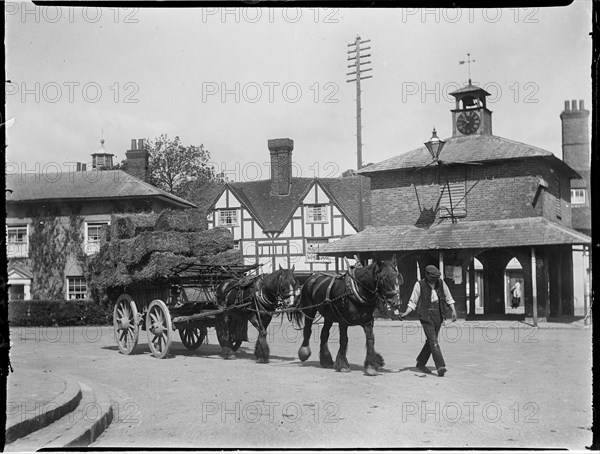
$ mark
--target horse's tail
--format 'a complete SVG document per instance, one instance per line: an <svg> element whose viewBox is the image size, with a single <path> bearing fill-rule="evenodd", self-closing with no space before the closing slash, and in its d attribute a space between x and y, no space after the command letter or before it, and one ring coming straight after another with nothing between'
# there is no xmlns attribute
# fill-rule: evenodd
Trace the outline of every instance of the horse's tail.
<svg viewBox="0 0 600 454"><path fill-rule="evenodd" d="M217 286L215 291L217 303L219 306L226 307L230 305L228 296L230 292L237 284L237 280L228 280L223 282Z"/></svg>
<svg viewBox="0 0 600 454"><path fill-rule="evenodd" d="M304 324L304 319L305 315L302 309L309 305L310 294L309 291L310 283L310 279L302 285L300 293L300 297L298 298L298 302L295 306L295 310L291 312L291 320L294 325L299 328L303 328Z"/></svg>

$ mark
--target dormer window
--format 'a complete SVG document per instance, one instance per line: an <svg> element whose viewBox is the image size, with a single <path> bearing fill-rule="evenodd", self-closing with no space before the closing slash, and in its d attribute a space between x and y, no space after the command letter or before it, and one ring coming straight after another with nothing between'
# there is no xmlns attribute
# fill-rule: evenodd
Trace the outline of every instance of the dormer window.
<svg viewBox="0 0 600 454"><path fill-rule="evenodd" d="M219 210L219 226L237 226L238 224L237 214L237 210L233 209Z"/></svg>

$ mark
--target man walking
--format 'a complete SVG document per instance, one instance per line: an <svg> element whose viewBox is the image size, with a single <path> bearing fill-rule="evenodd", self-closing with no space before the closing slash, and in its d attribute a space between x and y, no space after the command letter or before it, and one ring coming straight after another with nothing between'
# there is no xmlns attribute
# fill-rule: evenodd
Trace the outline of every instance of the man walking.
<svg viewBox="0 0 600 454"><path fill-rule="evenodd" d="M423 372L429 373L431 372L426 366L430 356L433 356L438 376L443 377L447 370L439 345L438 336L442 322L445 317L445 310L446 304L450 306L452 313L452 322L456 321L457 317L454 301L447 285L440 277L441 273L434 265L428 265L425 270L425 279L416 282L409 300L407 310L399 315L402 319L414 310L420 319L426 338L423 348L417 358L416 367Z"/></svg>

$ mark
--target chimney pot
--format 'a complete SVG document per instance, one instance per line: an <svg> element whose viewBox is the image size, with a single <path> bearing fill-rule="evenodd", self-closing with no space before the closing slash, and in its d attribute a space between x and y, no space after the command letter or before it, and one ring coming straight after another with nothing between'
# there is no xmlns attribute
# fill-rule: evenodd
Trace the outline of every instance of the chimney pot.
<svg viewBox="0 0 600 454"><path fill-rule="evenodd" d="M131 142L131 150L135 150L137 149L136 144L137 143L136 139L132 139Z"/></svg>
<svg viewBox="0 0 600 454"><path fill-rule="evenodd" d="M570 111L570 103L567 99L564 103L564 110L566 111Z"/></svg>
<svg viewBox="0 0 600 454"><path fill-rule="evenodd" d="M564 105L570 104L571 111L561 113L560 117L562 126L562 150L563 161L578 172L583 171L589 171L590 167L590 153L589 130L588 120L589 116L589 111L585 110L583 100L579 100L579 107L577 100L572 100Z"/></svg>
<svg viewBox="0 0 600 454"><path fill-rule="evenodd" d="M138 139L138 150L143 150L144 148L144 139Z"/></svg>
<svg viewBox="0 0 600 454"><path fill-rule="evenodd" d="M294 146L293 140L286 138L280 138L276 139L268 139L268 147L270 151L280 151L278 150L292 151Z"/></svg>

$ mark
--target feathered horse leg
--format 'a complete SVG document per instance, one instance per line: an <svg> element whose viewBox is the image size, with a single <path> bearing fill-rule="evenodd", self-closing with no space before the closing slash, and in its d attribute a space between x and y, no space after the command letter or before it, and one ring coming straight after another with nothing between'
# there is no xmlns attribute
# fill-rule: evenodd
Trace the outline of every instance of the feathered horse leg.
<svg viewBox="0 0 600 454"><path fill-rule="evenodd" d="M340 346L337 354L335 363L334 367L337 372L350 372L350 367L346 356L348 343L348 325L344 323L338 323L340 331Z"/></svg>
<svg viewBox="0 0 600 454"><path fill-rule="evenodd" d="M258 331L258 337L255 346L254 353L258 363L268 363L269 361L270 350L267 341L267 327L271 320L270 316L265 314L253 313L249 320Z"/></svg>
<svg viewBox="0 0 600 454"><path fill-rule="evenodd" d="M384 366L384 361L381 355L375 351L374 346L374 341L373 322L369 322L369 323L362 325L365 333L366 339L366 343L367 353L364 366L365 368L365 373L368 375L376 375L378 370Z"/></svg>
<svg viewBox="0 0 600 454"><path fill-rule="evenodd" d="M320 363L322 367L329 368L333 367L334 363L328 346L328 341L330 333L330 330L334 322L326 320L324 323L320 337Z"/></svg>

